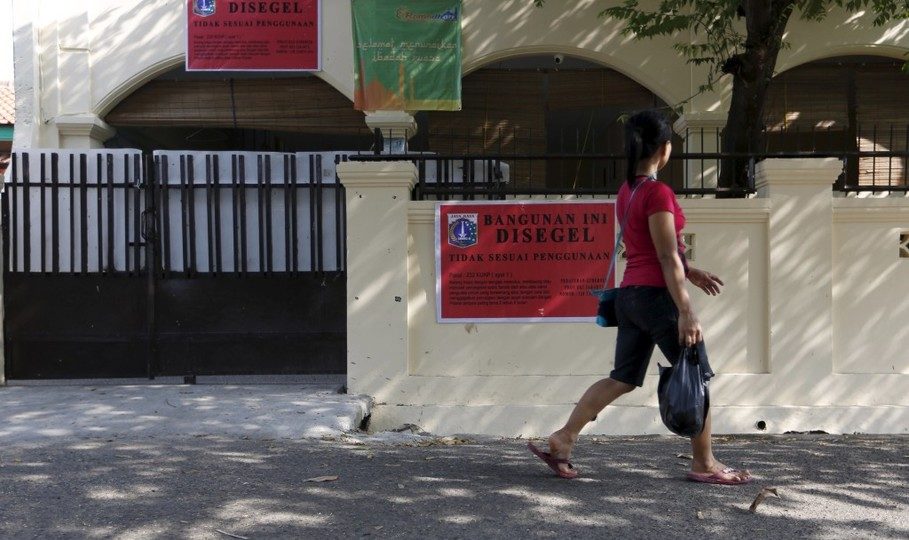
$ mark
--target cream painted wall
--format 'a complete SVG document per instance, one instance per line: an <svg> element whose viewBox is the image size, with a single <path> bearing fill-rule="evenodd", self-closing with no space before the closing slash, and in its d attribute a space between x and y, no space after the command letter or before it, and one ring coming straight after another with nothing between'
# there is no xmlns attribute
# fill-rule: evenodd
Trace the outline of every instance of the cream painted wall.
<svg viewBox="0 0 909 540"><path fill-rule="evenodd" d="M712 365L718 373L711 386L715 431L741 433L758 432L757 423L763 421L768 432L802 431L907 433L909 356L906 321L909 292L909 258L899 258L899 232L909 230L909 199L834 199L830 187L842 166L837 160L768 160L758 165L759 198L743 200L684 200L688 232L696 234L695 265L717 272L728 283L722 295L713 298L691 291L704 327ZM616 331L585 323L511 324L436 324L435 317L434 202L401 202L416 174L411 164L347 163L338 168L348 194L348 266L349 390L374 396L373 428L384 429L411 422L438 433L468 432L512 436L544 435L560 426L583 390L611 370ZM624 397L587 428L588 433L621 434L664 433L656 407L656 363L662 356L656 352L643 388Z"/></svg>
<svg viewBox="0 0 909 540"><path fill-rule="evenodd" d="M606 376L612 368L612 354L615 344L615 329L603 330L591 324L552 323L548 324L501 324L487 325L436 324L434 243L434 202L413 202L409 211L412 248L409 253L409 374L416 376L528 376L545 375ZM684 201L689 223L685 230L696 235L697 248L694 264L717 270L726 282L726 294L713 298L692 294L705 326L710 355L719 359L724 373L766 373L766 339L767 300L761 293L766 285L766 251L769 210L765 200L690 200ZM655 377L657 370L655 362L648 372ZM624 265L619 263L617 271L620 275Z"/></svg>
<svg viewBox="0 0 909 540"><path fill-rule="evenodd" d="M16 147L97 146L109 132L102 119L117 103L150 79L182 63L185 45L185 2L181 0L155 0L127 3L116 0L73 2L66 0L14 0L15 60L19 117L15 143ZM649 88L668 103L677 103L693 94L704 74L689 67L670 47L670 39L637 41L622 34L618 22L596 17L603 4L594 0L578 0L566 9L564 2L550 2L542 9L534 8L529 0L464 0L463 29L463 73L468 73L489 62L515 56L538 53L561 53L574 55L614 68ZM844 54L880 54L901 58L909 49L909 21L899 21L880 28L872 27L869 15L855 17L835 10L823 24L792 22L789 32L793 47L780 53L779 71L822 57ZM349 0L323 0L323 71L316 74L350 98L354 92ZM726 87L717 93L699 96L687 107L692 119L689 125L697 126L704 113L725 111ZM717 123L711 116L708 125Z"/></svg>
<svg viewBox="0 0 909 540"><path fill-rule="evenodd" d="M909 295L903 289L903 284L909 284L909 258L900 258L897 244L901 234L909 233L909 206L904 199L850 199L835 199L833 235L834 258L837 262L833 276L834 363L833 368L836 373L851 374L909 375Z"/></svg>

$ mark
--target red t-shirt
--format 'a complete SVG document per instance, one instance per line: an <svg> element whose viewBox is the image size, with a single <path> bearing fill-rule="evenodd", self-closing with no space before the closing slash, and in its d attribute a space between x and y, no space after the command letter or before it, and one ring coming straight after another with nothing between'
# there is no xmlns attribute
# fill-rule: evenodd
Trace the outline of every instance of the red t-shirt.
<svg viewBox="0 0 909 540"><path fill-rule="evenodd" d="M667 287L649 228L649 216L659 212L669 212L674 215L675 229L681 254L683 251L680 234L686 222L683 212L671 187L657 180L648 180L644 177L639 177L635 185L639 186L629 208L632 191L627 182L623 182L617 197L617 222L620 227L625 219L626 210L628 214L623 235L627 258L627 262L621 286L648 286Z"/></svg>

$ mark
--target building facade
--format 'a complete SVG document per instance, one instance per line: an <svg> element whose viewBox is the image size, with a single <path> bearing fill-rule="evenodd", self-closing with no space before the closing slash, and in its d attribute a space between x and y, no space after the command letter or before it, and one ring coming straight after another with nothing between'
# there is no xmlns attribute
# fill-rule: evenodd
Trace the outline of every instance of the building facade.
<svg viewBox="0 0 909 540"><path fill-rule="evenodd" d="M463 1L463 110L458 112L354 112L350 1L322 1L322 70L311 74L188 73L184 70L186 2L173 0L133 3L99 0L87 6L66 1L14 2L17 123L14 145L17 149L124 149L212 152L337 152L369 148L371 128L406 134L415 150L463 155L621 150L616 118L628 110L685 103L675 123L677 147L690 152L714 152L726 117L730 87L722 81L714 92L698 93L706 74L673 52L670 39L636 40L622 34L620 22L596 16L605 3L589 0L534 8L531 2ZM718 372L713 400L718 431L803 430L905 432L909 354L905 349L909 262L909 202L888 187L906 186L906 156L871 156L848 161L766 162L758 170L758 196L742 200L691 199L684 202L697 243L697 261L727 278L727 294L712 304L698 300ZM432 203L408 200L419 172L403 164L340 164L338 174L347 189L347 369L349 389L377 397L376 424L384 428L407 420L433 430L533 435L554 428L589 382L609 372L614 334L579 324L442 326L433 323ZM909 20L872 25L873 14L833 10L822 23L792 20L764 115L770 151L902 151L907 147L909 77L901 71L909 49ZM615 433L656 432L653 374L642 392L631 395L600 420L594 430ZM540 161L509 164L510 182L563 187L572 175L605 176L609 171L565 170ZM680 183L716 184L716 167L678 164ZM879 183L881 197L840 197L830 191L836 182L863 185ZM377 227L386 232L387 245L375 239Z"/></svg>

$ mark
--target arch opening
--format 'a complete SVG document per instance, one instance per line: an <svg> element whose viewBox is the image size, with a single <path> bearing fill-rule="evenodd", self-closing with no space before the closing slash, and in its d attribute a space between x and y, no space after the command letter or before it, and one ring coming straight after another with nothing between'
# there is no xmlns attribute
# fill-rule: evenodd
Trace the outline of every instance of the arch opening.
<svg viewBox="0 0 909 540"><path fill-rule="evenodd" d="M905 96L909 95L909 76L903 70L903 62L889 57L857 55L832 57L803 64L778 74L771 83L764 113L764 121L767 132L766 142L768 151L879 152L909 151L909 113L905 106ZM906 157L847 157L845 171L840 181L843 185L858 186L906 186L909 169Z"/></svg>
<svg viewBox="0 0 909 540"><path fill-rule="evenodd" d="M499 155L506 159L515 155L549 156L563 154L601 156L586 159L557 159L513 160L510 164L510 181L520 186L555 188L589 187L594 188L617 186L624 175L624 159L607 159L602 156L622 154L623 146L621 116L645 108L663 108L671 118L673 114L669 105L653 92L618 71L576 56L548 53L537 53L492 62L470 72L462 78L462 110L457 112L425 112L417 114L418 134L410 143L414 150L450 155ZM684 175L681 163L673 162L666 172L665 179L681 187ZM682 140L676 136L677 148L682 148Z"/></svg>
<svg viewBox="0 0 909 540"><path fill-rule="evenodd" d="M283 151L287 152L368 149L372 141L361 112L354 110L349 99L321 78L309 73L186 72L181 66L156 77L137 89L113 107L105 117L105 121L117 130L117 135L106 143L106 147L131 147L148 151L159 149L203 150Z"/></svg>

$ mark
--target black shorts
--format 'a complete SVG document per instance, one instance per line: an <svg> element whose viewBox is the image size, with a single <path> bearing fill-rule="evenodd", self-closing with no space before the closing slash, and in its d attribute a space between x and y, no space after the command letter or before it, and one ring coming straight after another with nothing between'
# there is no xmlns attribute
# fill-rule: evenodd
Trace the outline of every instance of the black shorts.
<svg viewBox="0 0 909 540"><path fill-rule="evenodd" d="M643 385L645 376L655 345L659 346L666 359L674 365L683 350L678 338L678 311L667 288L647 286L620 287L616 300L616 310L618 322L618 333L615 357L615 366L610 375L612 379L639 387ZM705 346L702 340L698 345L700 363L705 379L709 380L714 374L709 365Z"/></svg>

